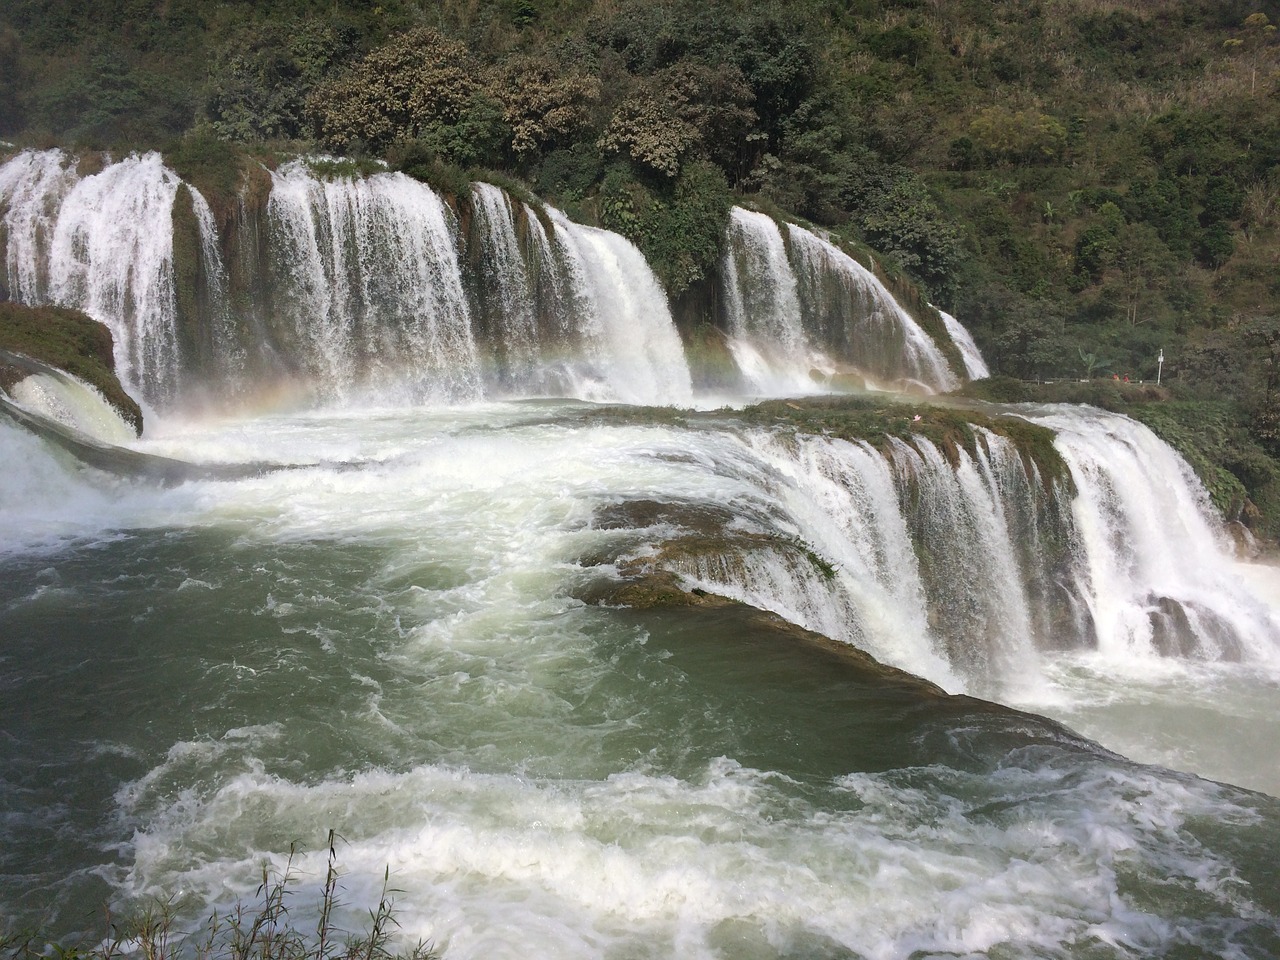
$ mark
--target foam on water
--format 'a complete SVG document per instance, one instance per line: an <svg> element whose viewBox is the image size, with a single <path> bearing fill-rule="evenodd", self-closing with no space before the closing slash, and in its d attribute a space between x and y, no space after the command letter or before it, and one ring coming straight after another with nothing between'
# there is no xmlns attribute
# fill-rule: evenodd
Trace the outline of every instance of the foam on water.
<svg viewBox="0 0 1280 960"><path fill-rule="evenodd" d="M688 779L630 770L596 781L555 781L428 765L397 774L373 771L309 786L247 770L207 797L174 806L139 841L129 886L138 892L158 892L178 882L189 894L226 905L253 896L264 857L283 870L283 859L262 841L270 836L314 833L314 823L343 823L347 903L373 902L384 865L400 894L397 915L404 937L433 941L454 958L518 958L532 951L560 957L778 955L795 951L840 952L887 960L921 951L982 955L996 948L1050 951L1102 942L1155 954L1178 944L1242 958L1249 955L1211 921L1171 923L1129 887L1149 881L1231 912L1265 918L1268 904L1252 902L1235 863L1186 828L1197 819L1250 823L1257 814L1212 785L1105 766L1089 772L1019 764L977 775L937 768L842 776L816 792L800 791L785 777L718 758ZM323 852L304 854L293 867L315 887L325 868ZM224 850L219 861L191 861L184 850Z"/></svg>
<svg viewBox="0 0 1280 960"><path fill-rule="evenodd" d="M134 431L96 389L74 377L66 374L56 375L41 373L26 377L10 389L11 396L24 407L58 422L67 427L101 442L120 445L131 442L135 437Z"/></svg>
<svg viewBox="0 0 1280 960"><path fill-rule="evenodd" d="M140 447L209 462L274 460L297 468L149 493L145 511L128 501L129 485L95 494L100 529L129 529L120 541L59 557L59 596L22 594L3 609L10 623L64 624L68 668L113 650L158 699L141 728L128 710L100 717L94 734L133 765L110 801L109 836L128 856L91 865L127 897L181 891L193 917L254 897L264 858L281 867L290 840L304 842L296 867L305 883L290 909L303 928L325 871L321 842L331 826L343 837L345 925L358 926L388 865L404 938L431 938L452 957L827 955L1161 953L1178 948L1243 959L1266 948L1280 905L1266 883L1280 816L1274 802L1207 782L1123 763L1036 719L924 693L892 721L841 727L847 718L884 709L885 686L869 687L865 703L814 690L840 662L816 660L803 683L781 677L802 646L772 664L738 627L687 626L687 612L616 611L575 600L576 588L608 574L583 559L672 534L592 523L601 507L648 499L736 512L740 529L813 537L813 551L842 560L839 575L868 638L904 660L947 668L933 649L896 497L893 464L865 445L811 438L796 445L724 422L697 428L602 420L585 406L495 404L454 410L376 410L167 426ZM75 503L79 474L12 429L0 439L30 465L29 484L6 501ZM969 462L955 485L976 535L1011 524L993 505L1002 448L993 438L987 463ZM93 603L94 638L67 611ZM880 740L893 745L889 760L861 752ZM65 750L83 733L51 741Z"/></svg>

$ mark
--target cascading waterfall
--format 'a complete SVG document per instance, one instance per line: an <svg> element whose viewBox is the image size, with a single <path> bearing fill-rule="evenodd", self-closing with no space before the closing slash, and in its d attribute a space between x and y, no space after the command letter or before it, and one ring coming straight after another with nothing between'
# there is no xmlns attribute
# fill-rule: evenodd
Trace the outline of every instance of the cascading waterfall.
<svg viewBox="0 0 1280 960"><path fill-rule="evenodd" d="M966 368L966 374L970 380L984 379L990 376L990 371L980 351L967 328L956 318L946 311L938 311L951 338L959 350Z"/></svg>
<svg viewBox="0 0 1280 960"><path fill-rule="evenodd" d="M431 188L396 172L322 180L305 160L293 161L270 173L270 192L263 210L244 209L231 226L237 257L227 264L209 203L190 185L192 250L181 274L198 289L175 290L175 200L183 182L154 154L127 158L83 179L61 151L23 152L0 168L0 238L4 243L4 288L15 301L80 308L112 328L121 380L152 409L173 406L198 389L207 398L291 385L326 401L349 401L370 393L419 400L469 401L488 396L568 395L597 400L667 404L691 401L689 369L661 287L635 247L615 234L576 225L556 211L544 220L491 185L476 183L469 201L477 226L463 238L455 211Z"/></svg>
<svg viewBox="0 0 1280 960"><path fill-rule="evenodd" d="M1039 628L1050 616L1032 605L1044 596L1038 585L1048 576L1036 519L1050 497L1033 474L1030 478L1012 442L981 430L976 456L956 449L954 466L935 445L919 436L911 443L892 439L883 452L863 443L807 435L786 443L758 434L750 441L773 475L785 478L770 494L782 498L799 538L832 564L835 573L826 579L793 557L762 554L730 564L705 562L694 568L676 568L694 587L719 592L775 612L807 628L853 644L950 689L998 695L1029 680Z"/></svg>
<svg viewBox="0 0 1280 960"><path fill-rule="evenodd" d="M793 224L787 224L789 247L807 328L817 330L823 344L876 379L889 382L909 381L928 390L951 390L959 384L934 342L871 272L826 239Z"/></svg>
<svg viewBox="0 0 1280 960"><path fill-rule="evenodd" d="M751 391L767 394L811 392L818 388L814 373L822 379L851 367L879 384L909 383L929 391L952 389L958 384L937 346L872 273L833 244L809 230L788 223L785 237L777 222L766 215L736 207L731 211L727 249L722 265L725 307L733 355Z"/></svg>
<svg viewBox="0 0 1280 960"><path fill-rule="evenodd" d="M634 403L683 404L692 400L691 379L681 343L672 322L665 295L641 254L630 242L611 232L575 224L557 210L551 212L556 242L571 274L582 327L582 358L575 395L588 399L617 400Z"/></svg>
<svg viewBox="0 0 1280 960"><path fill-rule="evenodd" d="M5 242L5 276L3 286L9 299L34 304L43 304L49 301L48 277L49 247L53 237L57 206L78 179L69 158L59 150L40 152L24 151L0 168L0 210L4 211L0 232Z"/></svg>
<svg viewBox="0 0 1280 960"><path fill-rule="evenodd" d="M817 387L810 375L815 366L830 370L833 364L810 346L803 326L795 276L788 261L786 248L776 223L766 215L736 207L731 211L727 249L723 264L726 309L729 323L730 348L751 392L768 395L812 391Z"/></svg>
<svg viewBox="0 0 1280 960"><path fill-rule="evenodd" d="M535 387L542 365L538 316L537 281L526 266L526 256L519 239L512 203L504 191L490 184L474 183L471 189L476 218L480 225L480 288L484 293L478 297L478 312L486 327L485 342L495 355L494 365L499 383L509 391ZM536 216L525 207L524 217L536 220Z"/></svg>
<svg viewBox="0 0 1280 960"><path fill-rule="evenodd" d="M181 375L173 269L172 207L181 180L165 167L158 152L108 164L100 172L77 179L69 159L58 150L25 154L5 165L0 181L0 207L7 207L5 218L7 285L13 299L32 304L51 304L79 309L109 325L114 335L117 370L121 379L144 403L155 406L170 403L178 392Z"/></svg>
<svg viewBox="0 0 1280 960"><path fill-rule="evenodd" d="M662 291L634 245L479 185L455 207L398 173L323 181L302 162L275 171L268 199L218 235L210 207L150 153L81 177L65 154L24 152L0 168L4 290L19 301L77 305L111 325L127 384L157 408L159 428L136 440L86 386L51 372L17 381L0 408L0 633L4 640L0 706L0 915L82 942L90 913L181 891L179 924L260 900L263 864L326 876L325 828L336 830L345 876L337 922L355 927L386 876L397 886L398 929L457 958L648 956L1275 956L1280 803L1182 770L1280 795L1275 678L1280 672L1280 621L1232 577L1222 540L1189 467L1139 424L1090 409L1016 407L1013 414L1053 429L1061 461L998 423L912 435L887 427L876 443L784 428L839 409L816 402L766 429L753 411L591 411L579 403L385 404L384 397L455 401L552 393L637 403L688 403L690 376ZM868 377L944 385L926 343L819 236L736 210L724 273L734 351L753 390L814 390L811 374L872 361L838 354L856 313L901 347L902 360ZM954 696L864 658L847 644L940 685L1043 712L1084 703L1123 700L1135 677L1178 665L1165 713L1123 701L1121 714L1227 732L1134 764L1034 714ZM166 416L200 375L214 392L291 377L344 408L182 421ZM33 413L96 441L97 459L29 427ZM1257 709L1239 721L1219 705L1243 690ZM317 928L306 896L290 901L300 930ZM904 426L931 416L932 407L884 414ZM828 298L875 305L810 314ZM1240 758L1218 778L1214 755Z"/></svg>
<svg viewBox="0 0 1280 960"><path fill-rule="evenodd" d="M1056 431L1055 445L1070 466L1079 491L1072 505L1076 531L1082 545L1075 570L1077 594L1085 598L1101 655L1118 662L1143 661L1155 655L1173 655L1205 660L1238 660L1278 663L1277 625L1269 611L1245 590L1230 568L1228 548L1203 488L1187 463L1146 428L1126 417L1094 409L1062 406L1026 415Z"/></svg>
<svg viewBox="0 0 1280 960"><path fill-rule="evenodd" d="M309 379L338 391L402 377L419 388L419 395L456 400L476 399L483 393L478 353L464 290L452 215L434 190L401 174L379 174L359 179L320 180L311 174L303 161L293 161L274 173L268 209L274 261L280 271L273 301L273 319L282 326L281 340L301 362Z"/></svg>
<svg viewBox="0 0 1280 960"><path fill-rule="evenodd" d="M1185 463L1145 428L1125 418L1063 408L1033 416L1053 429L1078 493L1043 479L1012 441L980 428L974 452L957 447L949 456L925 438L889 439L884 450L835 438L802 435L786 441L756 433L748 441L767 467L754 482L787 506L784 526L831 564L835 574L825 578L790 551L763 549L668 562L690 587L724 594L781 615L798 624L863 648L880 658L952 689L1005 699L1024 699L1041 684L1041 658L1056 649L1092 650L1116 662L1169 657L1275 663L1280 655L1280 623L1230 574L1230 561L1205 512L1203 491Z"/></svg>

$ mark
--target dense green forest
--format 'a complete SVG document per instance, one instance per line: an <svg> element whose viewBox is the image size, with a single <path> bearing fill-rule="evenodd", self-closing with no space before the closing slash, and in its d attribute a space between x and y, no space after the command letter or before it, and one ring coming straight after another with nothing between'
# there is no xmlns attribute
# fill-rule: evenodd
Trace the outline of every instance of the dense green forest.
<svg viewBox="0 0 1280 960"><path fill-rule="evenodd" d="M321 150L358 162L378 160L447 188L478 175L549 199L577 217L621 231L641 246L674 300L691 295L717 261L729 207L735 201L811 222L875 250L971 328L994 371L1018 379L1160 378L1191 406L1183 420L1213 423L1218 464L1257 499L1280 484L1280 324L1271 305L1280 288L1280 3L1233 0L807 0L785 3L625 0L322 0L101 0L9 0L0 11L0 134L19 145L62 145L89 150L163 149L177 170L215 197L234 194L242 160ZM1153 416L1175 440L1167 411Z"/></svg>

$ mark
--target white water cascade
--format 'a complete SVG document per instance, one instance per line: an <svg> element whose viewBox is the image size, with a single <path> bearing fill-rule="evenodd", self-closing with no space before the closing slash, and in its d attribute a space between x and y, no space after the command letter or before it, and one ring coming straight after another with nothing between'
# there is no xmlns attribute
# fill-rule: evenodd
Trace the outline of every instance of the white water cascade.
<svg viewBox="0 0 1280 960"><path fill-rule="evenodd" d="M24 151L0 168L0 208L3 212L2 231L5 242L4 285L9 299L34 304L49 303L49 279L47 273L50 243L54 232L57 208L77 179L73 163L60 150L41 151Z"/></svg>
<svg viewBox="0 0 1280 960"><path fill-rule="evenodd" d="M1038 523L1047 495L1036 476L1029 477L1013 443L984 430L975 454L957 449L955 465L929 440L891 441L883 452L865 443L809 435L783 441L766 434L751 435L753 454L765 461L761 482L785 504L798 538L832 566L834 573L826 578L791 555L761 551L732 563L714 562L675 567L692 587L726 595L775 612L800 625L867 650L877 658L926 677L948 689L997 697L1025 684L1034 672L1034 652L1048 618L1043 586L1047 576Z"/></svg>
<svg viewBox="0 0 1280 960"><path fill-rule="evenodd" d="M990 376L990 371L980 351L967 328L956 318L947 312L939 310L939 313L950 336L959 349L966 368L966 374L970 380L984 379Z"/></svg>
<svg viewBox="0 0 1280 960"><path fill-rule="evenodd" d="M107 163L100 172L81 178L71 157L59 151L24 152L0 167L0 240L3 244L3 290L17 302L75 307L106 324L114 334L118 373L128 390L155 410L179 405L196 390L205 399L281 390L349 404L364 396L437 402L472 401L491 396L569 395L586 399L657 404L688 403L692 395L688 366L663 291L636 247L615 234L576 225L556 211L541 217L490 184L475 184L469 200L476 227L464 238L455 210L429 187L398 173L324 179L301 159L270 173L271 189L263 211L242 207L221 239L209 203L190 185L196 264L184 265L196 288L178 292L174 257L175 201L183 182L154 154ZM227 247L238 252L224 263Z"/></svg>
<svg viewBox="0 0 1280 960"><path fill-rule="evenodd" d="M432 189L401 174L379 174L359 179L322 180L312 175L304 162L293 161L274 173L268 209L275 261L281 271L274 297L274 318L283 326L281 337L309 379L341 394L363 385L407 379L414 395L456 400L477 399L482 391L477 349L463 287L453 215Z"/></svg>
<svg viewBox="0 0 1280 960"><path fill-rule="evenodd" d="M752 393L771 395L815 391L816 385L810 374L815 367L831 371L833 363L813 348L805 334L795 278L788 261L786 249L776 223L766 215L735 207L731 212L728 247L723 264L731 351Z"/></svg>
<svg viewBox="0 0 1280 960"><path fill-rule="evenodd" d="M79 309L110 326L114 337L117 371L123 383L143 402L160 406L174 399L181 381L173 265L172 207L181 180L164 166L159 154L134 155L81 179L75 172L73 160L57 150L23 154L0 169L0 208L5 208L7 286L13 299L34 305L49 304Z"/></svg>
<svg viewBox="0 0 1280 960"><path fill-rule="evenodd" d="M595 400L619 400L632 403L687 404L692 398L691 379L681 343L672 322L666 298L654 274L636 247L615 233L572 223L564 214L553 210L554 237L572 278L577 313L581 319L582 359L575 396Z"/></svg>
<svg viewBox="0 0 1280 960"><path fill-rule="evenodd" d="M954 388L958 382L934 342L873 274L833 244L809 230L788 223L785 237L776 221L766 215L736 207L731 211L727 250L722 264L725 308L730 335L730 349L751 391L767 395L815 391L823 380L850 368L879 385L904 384L929 392Z"/></svg>
<svg viewBox="0 0 1280 960"><path fill-rule="evenodd" d="M476 218L483 228L479 232L482 249L480 259L482 297L477 297L479 314L486 322L486 342L495 354L495 377L509 392L536 386L542 365L538 317L539 309L537 279L526 266L526 257L518 236L514 204L504 191L488 183L473 183L471 190ZM526 221L536 221L536 214L523 204L521 212Z"/></svg>
<svg viewBox="0 0 1280 960"><path fill-rule="evenodd" d="M698 557L669 564L691 588L724 594L846 642L947 688L1005 700L1032 701L1043 689L1046 658L1061 650L1088 651L1130 673L1177 659L1280 665L1280 621L1242 585L1205 508L1203 491L1185 463L1142 425L1096 411L1052 408L1033 417L1055 430L1077 494L1058 483L1045 484L1011 441L979 428L976 450L955 449L952 460L925 438L889 441L885 450L830 437L749 435L753 451L767 466L753 471L762 490L786 505L786 526L835 570L825 578L788 550L756 549L745 555Z"/></svg>
<svg viewBox="0 0 1280 960"><path fill-rule="evenodd" d="M958 382L935 343L872 272L827 240L804 228L788 223L788 237L801 300L807 316L807 327L819 329L823 342L833 343L842 359L846 358L874 378L903 382L930 391L945 391L958 386Z"/></svg>
<svg viewBox="0 0 1280 960"><path fill-rule="evenodd" d="M1056 432L1055 445L1070 466L1079 492L1072 505L1075 527L1082 545L1076 570L1077 591L1085 600L1093 623L1099 654L1119 667L1130 670L1160 655L1211 661L1236 660L1280 665L1279 627L1272 613L1247 591L1235 573L1228 546L1202 486L1187 463L1145 427L1125 417L1090 408L1063 406L1027 414Z"/></svg>

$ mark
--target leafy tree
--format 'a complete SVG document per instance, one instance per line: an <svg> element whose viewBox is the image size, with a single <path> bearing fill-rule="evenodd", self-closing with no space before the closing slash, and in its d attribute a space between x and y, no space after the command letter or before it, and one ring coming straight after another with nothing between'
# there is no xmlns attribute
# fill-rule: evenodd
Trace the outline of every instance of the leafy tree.
<svg viewBox="0 0 1280 960"><path fill-rule="evenodd" d="M699 132L692 122L682 119L670 99L650 88L630 97L620 105L611 118L608 126L597 143L598 148L606 154L623 154L642 168L673 179L680 171L682 161L699 141Z"/></svg>
<svg viewBox="0 0 1280 960"><path fill-rule="evenodd" d="M736 68L725 66L715 68L686 62L657 72L638 85L636 91L618 106L597 145L607 154L624 154L641 167L668 177L676 177L686 157L716 158L723 169L740 170L750 148L750 133L756 117L751 108L752 95Z"/></svg>
<svg viewBox="0 0 1280 960"><path fill-rule="evenodd" d="M1228 52L1240 56L1248 67L1250 83L1250 96L1257 96L1258 74L1274 56L1274 45L1276 41L1277 29L1264 12L1255 12L1244 19L1238 36L1224 40L1224 47Z"/></svg>
<svg viewBox="0 0 1280 960"><path fill-rule="evenodd" d="M601 187L602 224L628 237L638 246L671 296L678 296L708 273L719 261L733 197L721 170L706 161L693 161L686 164L674 180L647 186L632 177L624 165L615 165L608 172Z"/></svg>
<svg viewBox="0 0 1280 960"><path fill-rule="evenodd" d="M308 108L326 145L338 149L350 149L362 144L380 152L393 143L417 140L441 127L461 120L479 86L476 66L464 44L444 37L434 30L420 28L407 32L365 56L343 75L320 86L309 99Z"/></svg>
<svg viewBox="0 0 1280 960"><path fill-rule="evenodd" d="M875 196L862 214L861 225L868 242L874 247L890 255L920 279L935 299L947 299L960 253L959 234L923 184L915 178L902 178L894 182L891 187Z"/></svg>
<svg viewBox="0 0 1280 960"><path fill-rule="evenodd" d="M990 106L982 109L969 125L969 136L978 149L993 162L1016 163L1045 163L1060 159L1066 147L1067 131L1064 125L1054 118L1039 112L1026 110L1012 111L1000 106Z"/></svg>
<svg viewBox="0 0 1280 960"><path fill-rule="evenodd" d="M590 121L590 109L599 96L600 88L598 79L562 67L548 58L539 56L518 56L506 60L494 70L486 85L487 94L501 107L502 118L511 129L511 147L518 160L527 161L535 155L558 144L572 144L574 136L585 130Z"/></svg>
<svg viewBox="0 0 1280 960"><path fill-rule="evenodd" d="M283 23L269 22L230 36L219 49L206 93L206 113L217 135L237 142L278 139L300 139L310 135L306 102L314 89L352 47L355 38L342 25L318 20L306 20Z"/></svg>

